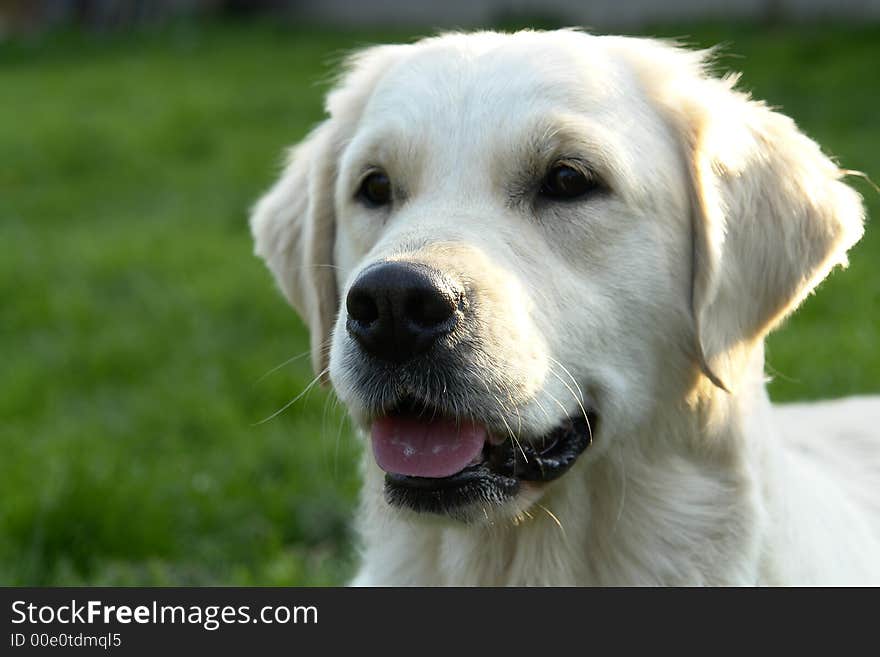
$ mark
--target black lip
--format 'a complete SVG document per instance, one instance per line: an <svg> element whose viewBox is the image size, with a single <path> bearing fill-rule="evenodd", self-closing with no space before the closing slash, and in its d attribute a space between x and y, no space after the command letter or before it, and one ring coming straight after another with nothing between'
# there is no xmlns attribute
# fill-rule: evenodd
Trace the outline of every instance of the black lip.
<svg viewBox="0 0 880 657"><path fill-rule="evenodd" d="M562 476L592 442L592 433L598 423L598 415L588 411L586 415L570 417L542 439L539 444L521 444L509 439L498 445L486 445L486 457L482 463L470 466L450 476L441 478L427 478L388 473L385 477L385 496L389 504L417 511L466 518L466 508L475 503L497 506L516 495L522 482L547 482Z"/></svg>
<svg viewBox="0 0 880 657"><path fill-rule="evenodd" d="M451 476L442 478L426 478L387 473L385 479L385 498L392 506L405 507L418 512L457 516L466 507L478 500L491 505L499 505L517 494L520 484L518 479L493 472L486 464L482 463L467 468Z"/></svg>

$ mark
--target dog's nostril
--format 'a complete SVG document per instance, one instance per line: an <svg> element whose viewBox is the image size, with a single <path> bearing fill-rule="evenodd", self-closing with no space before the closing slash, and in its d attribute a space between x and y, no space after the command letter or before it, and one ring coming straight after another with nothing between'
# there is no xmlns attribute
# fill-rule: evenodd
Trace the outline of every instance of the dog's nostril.
<svg viewBox="0 0 880 657"><path fill-rule="evenodd" d="M346 306L349 317L358 322L368 325L377 320L379 315L379 309L372 295L366 292L353 289L346 298Z"/></svg>
<svg viewBox="0 0 880 657"><path fill-rule="evenodd" d="M418 326L427 329L433 328L443 324L453 315L456 309L455 299L437 290L420 290L409 295L405 302L404 312L407 318Z"/></svg>

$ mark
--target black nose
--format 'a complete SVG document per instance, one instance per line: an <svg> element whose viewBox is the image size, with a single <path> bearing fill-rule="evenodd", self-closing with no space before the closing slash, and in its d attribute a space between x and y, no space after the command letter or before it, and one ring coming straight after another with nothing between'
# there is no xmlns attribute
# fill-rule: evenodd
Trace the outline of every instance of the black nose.
<svg viewBox="0 0 880 657"><path fill-rule="evenodd" d="M428 350L440 336L450 334L458 320L458 310L463 293L460 288L441 273L424 265L406 262L382 262L365 269L350 288L346 301L348 331L368 353L380 359L395 363L402 363Z"/></svg>

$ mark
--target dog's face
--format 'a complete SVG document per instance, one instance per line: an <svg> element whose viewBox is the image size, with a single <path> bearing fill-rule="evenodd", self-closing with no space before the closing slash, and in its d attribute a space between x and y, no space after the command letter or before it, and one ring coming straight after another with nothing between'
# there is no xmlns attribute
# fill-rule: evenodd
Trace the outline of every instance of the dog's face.
<svg viewBox="0 0 880 657"><path fill-rule="evenodd" d="M257 207L252 221L259 253L267 259L287 296L311 323L315 369L328 372L335 391L370 438L376 464L385 472L385 497L392 506L474 520L521 510L537 500L553 481L599 457L618 440L651 440L658 409L698 403L712 384L734 390L749 352L837 261L861 233L859 198L839 182L840 172L787 120L731 90L731 83L704 76L699 55L651 41L563 32L451 35L414 44L371 49L355 59L350 72L327 100L330 117L296 150L282 179Z"/></svg>

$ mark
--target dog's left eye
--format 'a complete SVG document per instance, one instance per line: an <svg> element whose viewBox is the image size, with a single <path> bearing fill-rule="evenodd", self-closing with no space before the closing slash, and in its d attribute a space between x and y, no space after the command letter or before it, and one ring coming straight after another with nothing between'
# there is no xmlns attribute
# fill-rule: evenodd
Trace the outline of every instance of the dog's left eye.
<svg viewBox="0 0 880 657"><path fill-rule="evenodd" d="M569 200L578 198L583 196L599 187L599 182L594 176L566 164L555 164L547 173L541 184L540 195L553 200Z"/></svg>
<svg viewBox="0 0 880 657"><path fill-rule="evenodd" d="M357 197L363 202L370 207L377 207L386 205L390 203L392 194L391 183L389 178L384 172L378 171L373 171L363 179L357 193Z"/></svg>

